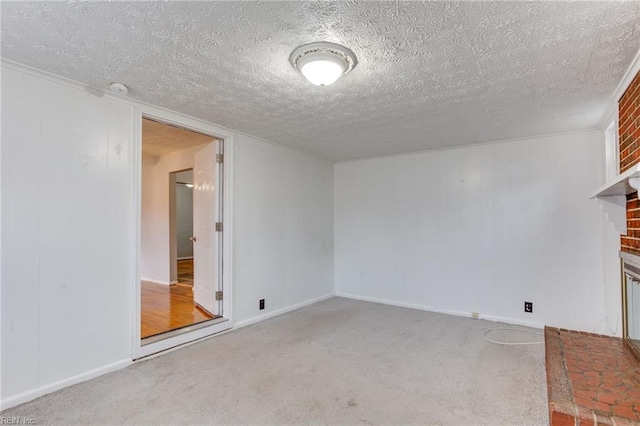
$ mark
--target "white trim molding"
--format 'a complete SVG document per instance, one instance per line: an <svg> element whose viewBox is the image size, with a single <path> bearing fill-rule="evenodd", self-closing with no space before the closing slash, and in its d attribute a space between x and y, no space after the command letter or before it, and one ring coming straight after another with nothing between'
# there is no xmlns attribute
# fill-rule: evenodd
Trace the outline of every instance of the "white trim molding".
<svg viewBox="0 0 640 426"><path fill-rule="evenodd" d="M153 279L144 277L141 277L140 280L156 284L169 286L177 283L177 281L173 281L169 282L158 280Z"/></svg>
<svg viewBox="0 0 640 426"><path fill-rule="evenodd" d="M262 321L268 319L290 312L294 311L301 308L312 305L319 302L329 299L336 296L336 294L332 292L332 293L302 302L283 308L273 311L236 323L233 328L236 329L251 325Z"/></svg>
<svg viewBox="0 0 640 426"><path fill-rule="evenodd" d="M66 379L43 386L5 399L0 401L0 411L31 401L37 398L64 388L76 384L125 368L132 364L132 359L125 359L75 376Z"/></svg>
<svg viewBox="0 0 640 426"><path fill-rule="evenodd" d="M334 165L335 161L319 156L318 156L296 148L274 142L255 135L221 126L178 112L154 105L126 96L119 96L104 88L93 87L77 81L14 61L0 57L0 63L4 66L16 70L41 78L91 93L97 96L104 97L121 101L137 107L152 109L158 112L164 112L175 117L178 116L190 121L200 123L206 126L212 126L220 130L221 133L230 134L237 136L243 136L302 155L324 161ZM196 130L196 127L190 126L191 129Z"/></svg>
<svg viewBox="0 0 640 426"><path fill-rule="evenodd" d="M133 311L132 358L137 359L178 346L216 334L231 328L233 324L232 300L233 296L232 258L233 212L233 166L234 134L229 130L201 120L154 106L140 103L135 105L134 118L137 127L133 145L135 153L133 157L135 162L132 166L132 183L135 189L136 199L133 210L134 235L132 235L132 242L136 256L136 262L132 279ZM222 283L224 294L222 305L222 317L228 321L215 323L208 327L193 329L186 328L185 333L162 340L144 345L140 338L141 334L141 296L139 279L141 256L140 232L141 228L141 168L142 132L141 125L143 117L149 118L159 122L178 126L217 138L224 141L223 194L223 215L224 231L222 235L223 240L222 267L223 274Z"/></svg>
<svg viewBox="0 0 640 426"><path fill-rule="evenodd" d="M454 310L439 309L429 306L405 303L405 302L392 301L361 296L345 293L336 293L336 296L339 297L356 300L406 308L421 310L431 312L464 317L471 318L471 312L453 311ZM482 319L491 321L523 326L540 329L545 327L545 323L518 320L518 319L497 316L485 315L480 314L477 319Z"/></svg>
<svg viewBox="0 0 640 426"><path fill-rule="evenodd" d="M634 78L640 71L640 48L635 56L612 95L607 108L604 112L598 123L598 128L604 131L611 121L614 113L617 113L618 102Z"/></svg>

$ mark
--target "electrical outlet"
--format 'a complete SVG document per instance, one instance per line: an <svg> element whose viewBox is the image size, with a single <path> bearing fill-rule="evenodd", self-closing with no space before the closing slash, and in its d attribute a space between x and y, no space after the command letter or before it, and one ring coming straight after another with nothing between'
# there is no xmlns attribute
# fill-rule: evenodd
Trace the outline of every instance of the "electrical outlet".
<svg viewBox="0 0 640 426"><path fill-rule="evenodd" d="M527 313L532 313L533 311L533 303L531 302L526 302L525 300L524 305L524 312Z"/></svg>
<svg viewBox="0 0 640 426"><path fill-rule="evenodd" d="M265 299L260 299L259 302L259 308L260 310L264 310L265 308Z"/></svg>
<svg viewBox="0 0 640 426"><path fill-rule="evenodd" d="M471 316L474 319L478 319L479 317L479 313L477 312L473 312L472 311Z"/></svg>

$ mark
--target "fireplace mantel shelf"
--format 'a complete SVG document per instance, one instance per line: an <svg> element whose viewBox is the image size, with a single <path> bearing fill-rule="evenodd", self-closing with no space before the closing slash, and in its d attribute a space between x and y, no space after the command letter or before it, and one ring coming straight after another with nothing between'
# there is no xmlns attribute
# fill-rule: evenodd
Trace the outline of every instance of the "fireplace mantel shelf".
<svg viewBox="0 0 640 426"><path fill-rule="evenodd" d="M640 177L640 164L637 164L618 176L610 182L601 187L591 195L592 199L596 198L614 196L619 195L623 196L636 191L629 184L629 179L635 177Z"/></svg>
<svg viewBox="0 0 640 426"><path fill-rule="evenodd" d="M626 216L626 195L636 191L629 183L630 178L640 178L640 164L637 164L618 176L610 182L606 184L593 193L590 198L598 201L603 211L616 230L622 234L626 234L627 229Z"/></svg>

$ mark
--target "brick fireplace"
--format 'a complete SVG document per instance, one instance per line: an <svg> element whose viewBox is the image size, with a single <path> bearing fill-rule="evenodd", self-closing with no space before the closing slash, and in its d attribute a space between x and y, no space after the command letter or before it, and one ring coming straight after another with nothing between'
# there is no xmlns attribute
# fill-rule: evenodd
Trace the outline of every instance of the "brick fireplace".
<svg viewBox="0 0 640 426"><path fill-rule="evenodd" d="M620 232L621 285L623 300L623 339L586 333L547 327L545 331L545 342L550 421L551 425L640 425L640 203L637 189L640 185L640 73L638 73L626 89L618 103L619 175L614 169L606 185L597 191L596 195L615 228Z"/></svg>
<svg viewBox="0 0 640 426"><path fill-rule="evenodd" d="M624 172L633 166L640 163L640 73L638 73L628 87L619 101L618 108L618 120L620 163L620 173ZM640 255L640 204L637 191L627 195L626 209L627 213L627 234L621 236L621 251Z"/></svg>
<svg viewBox="0 0 640 426"><path fill-rule="evenodd" d="M638 192L634 191L626 195L626 214L627 230L626 235L621 235L621 254L623 269L623 281L622 285L623 297L623 338L626 346L639 361L640 358L639 332L635 323L637 317L640 317L640 269L637 269L640 265L640 202L638 198ZM620 173L624 173L632 167L640 163L640 73L638 73L627 88L618 104L618 122L620 161Z"/></svg>

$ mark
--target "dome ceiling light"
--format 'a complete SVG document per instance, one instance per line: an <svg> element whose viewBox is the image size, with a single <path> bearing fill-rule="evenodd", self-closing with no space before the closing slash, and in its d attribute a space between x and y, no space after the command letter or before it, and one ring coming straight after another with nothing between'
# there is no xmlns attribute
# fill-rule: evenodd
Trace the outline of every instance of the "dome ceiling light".
<svg viewBox="0 0 640 426"><path fill-rule="evenodd" d="M323 86L327 86L333 83L339 78L353 69L357 63L356 57L352 51L345 47L334 43L326 42L316 42L303 45L294 50L289 59L293 67L297 70L314 85Z"/></svg>

